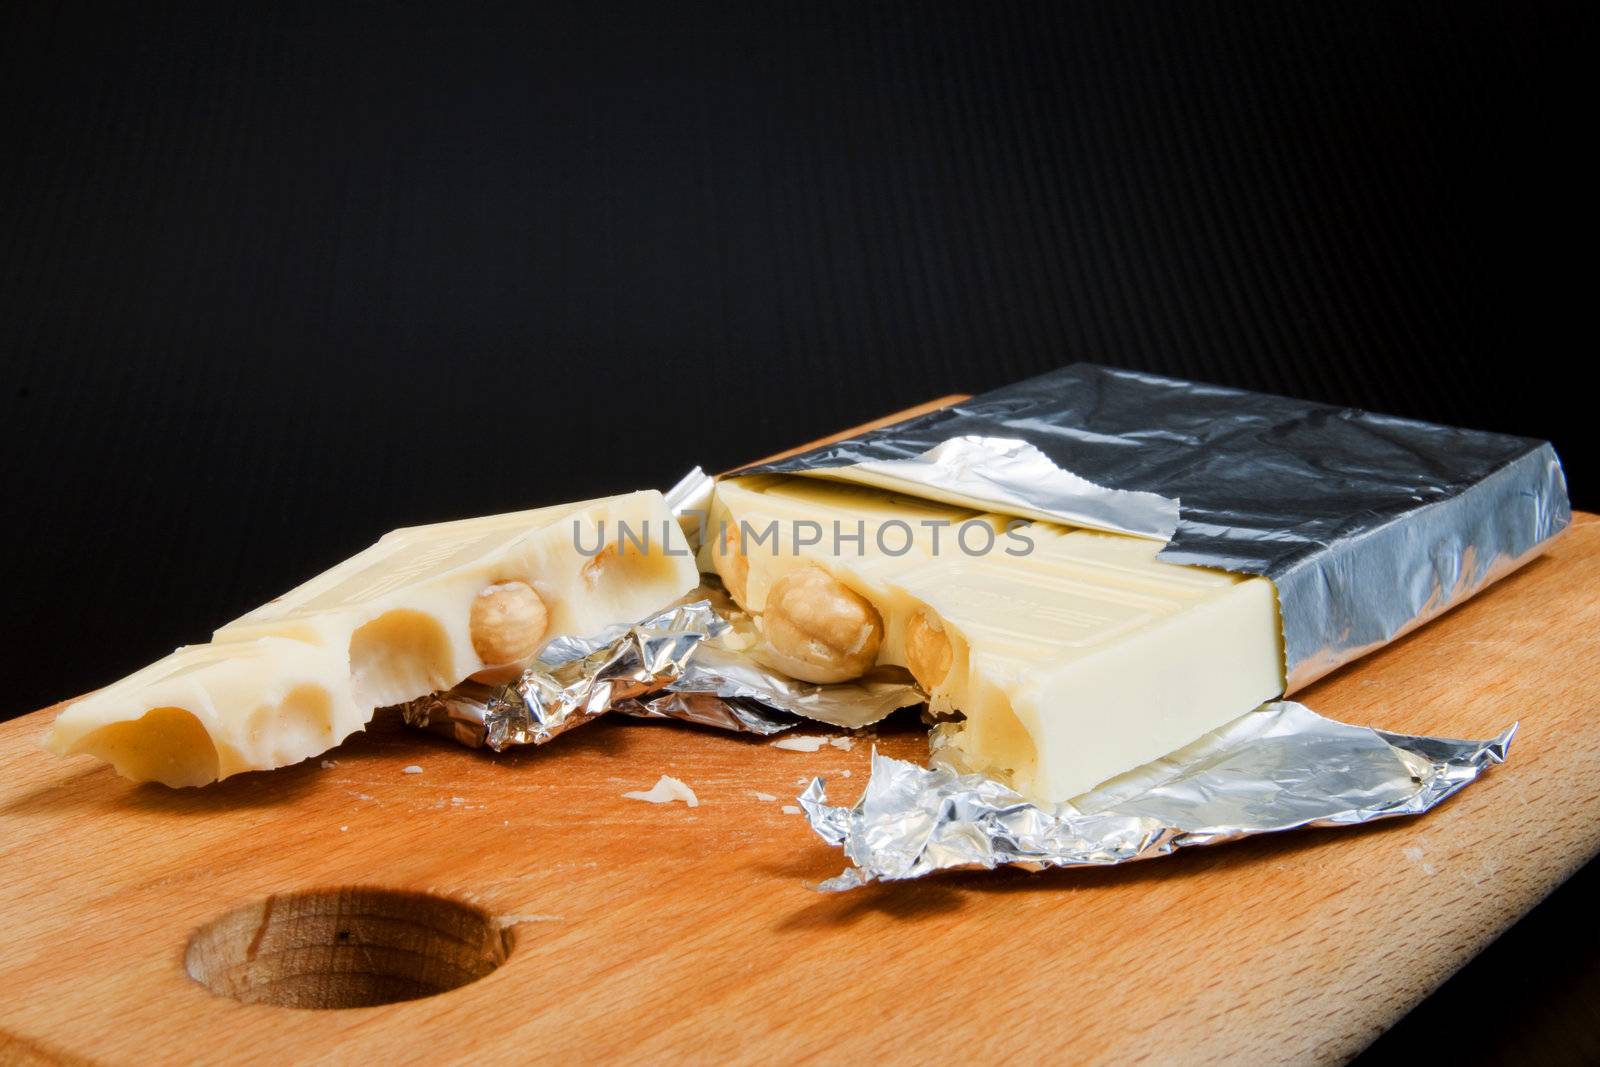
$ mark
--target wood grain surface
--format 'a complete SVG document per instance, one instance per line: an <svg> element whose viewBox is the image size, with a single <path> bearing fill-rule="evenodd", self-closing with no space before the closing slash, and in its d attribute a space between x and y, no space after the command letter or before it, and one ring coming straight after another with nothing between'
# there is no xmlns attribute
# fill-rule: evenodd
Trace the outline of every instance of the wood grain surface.
<svg viewBox="0 0 1600 1067"><path fill-rule="evenodd" d="M216 1063L624 1060L898 1062L1053 1055L1079 1062L1335 1062L1354 1054L1600 849L1600 598L1600 518L1582 514L1548 554L1432 624L1303 691L1301 699L1329 716L1406 731L1483 738L1520 719L1510 761L1428 816L1354 830L1294 832L1107 871L964 873L828 896L807 887L844 865L785 805L812 774L827 776L835 800L855 797L866 775L871 741L807 754L681 724L602 720L538 750L475 753L382 719L321 760L189 791L129 784L90 758L54 759L37 746L54 708L0 726L0 924L0 1061L136 1063L182 1059ZM186 973L185 948L194 932L243 907L251 915L299 907L297 893L353 887L400 892L344 894L343 928L389 922L426 956L428 936L451 936L429 909L432 896L468 904L505 929L506 960L477 981L434 996L375 1007L309 1010L239 1002L206 990ZM622 797L668 773L689 783L701 805L651 805ZM875 742L890 755L921 758L924 735L910 722L884 726ZM342 945L299 944L301 966L340 966ZM238 953L260 949L265 920Z"/></svg>

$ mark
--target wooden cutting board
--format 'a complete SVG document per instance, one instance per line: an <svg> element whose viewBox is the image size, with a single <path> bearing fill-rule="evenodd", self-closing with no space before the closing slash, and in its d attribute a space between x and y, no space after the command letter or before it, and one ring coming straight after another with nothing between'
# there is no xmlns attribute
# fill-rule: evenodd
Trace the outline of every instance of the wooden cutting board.
<svg viewBox="0 0 1600 1067"><path fill-rule="evenodd" d="M0 1062L398 1063L572 1061L918 1061L1329 1062L1354 1054L1600 850L1600 518L1582 514L1548 554L1427 627L1312 686L1299 699L1335 718L1409 732L1483 738L1521 719L1510 760L1429 816L1352 830L1295 832L1104 871L964 873L828 896L807 888L844 865L786 805L811 775L826 775L833 799L854 799L868 772L869 743L805 753L681 724L602 720L541 748L492 756L382 721L320 760L189 791L127 783L90 758L56 759L37 747L54 708L0 726ZM433 996L375 1006L314 1010L235 1001L190 978L190 967L220 986L268 973L285 995L363 1002L476 980ZM699 807L624 799L666 772L692 785ZM890 755L921 759L924 735L913 725L884 727L877 743Z"/></svg>

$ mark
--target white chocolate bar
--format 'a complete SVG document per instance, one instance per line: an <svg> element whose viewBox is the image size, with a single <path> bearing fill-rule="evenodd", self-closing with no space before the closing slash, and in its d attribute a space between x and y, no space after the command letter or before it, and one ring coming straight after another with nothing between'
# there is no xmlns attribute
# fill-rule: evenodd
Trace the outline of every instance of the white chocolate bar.
<svg viewBox="0 0 1600 1067"><path fill-rule="evenodd" d="M373 707L392 705L450 687L494 664L477 653L470 629L471 605L481 590L503 583L522 581L533 588L548 613L547 635L593 633L616 623L637 621L686 593L698 583L698 572L684 536L658 491L643 491L599 500L391 531L368 549L214 632L213 643L279 636L347 650L355 702Z"/></svg>
<svg viewBox="0 0 1600 1067"><path fill-rule="evenodd" d="M1274 590L1269 580L1156 561L1157 541L1040 523L1009 530L1010 520L874 490L813 479L755 476L718 483L701 561L721 573L734 596L759 618L773 664L794 673L842 656L859 670L858 655L877 641L872 661L909 667L929 691L932 709L965 717L951 738L965 760L1040 802L1063 801L1180 747L1282 693L1283 659ZM821 583L793 573L819 567L871 605L881 620L880 634L828 628L813 600ZM757 543L775 520L775 537Z"/></svg>
<svg viewBox="0 0 1600 1067"><path fill-rule="evenodd" d="M60 753L89 752L108 760L126 777L192 786L242 771L282 766L325 751L365 724L374 710L455 686L476 673L513 670L554 635L594 633L611 625L639 621L695 588L699 575L681 530L658 492L646 491L586 502L394 531L363 552L216 631L211 644L187 648L69 707L58 718L45 744Z"/></svg>
<svg viewBox="0 0 1600 1067"><path fill-rule="evenodd" d="M353 702L343 658L337 651L287 639L271 637L225 645L206 644L182 647L163 659L69 706L55 721L45 743L58 754L88 753L112 764L118 774L136 781L157 781L173 787L202 785L244 771L285 766L324 752L364 726L372 713Z"/></svg>

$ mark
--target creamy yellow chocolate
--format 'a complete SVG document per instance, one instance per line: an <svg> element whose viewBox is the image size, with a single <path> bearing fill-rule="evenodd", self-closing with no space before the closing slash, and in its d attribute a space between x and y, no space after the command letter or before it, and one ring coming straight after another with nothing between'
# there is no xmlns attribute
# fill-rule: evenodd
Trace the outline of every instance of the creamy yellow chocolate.
<svg viewBox="0 0 1600 1067"><path fill-rule="evenodd" d="M156 781L171 786L198 786L244 771L286 766L330 749L365 725L373 709L360 709L351 698L344 658L338 651L288 639L268 637L245 642L188 646L68 707L54 722L45 744L60 755L87 753L112 764L117 773L136 781Z"/></svg>
<svg viewBox="0 0 1600 1067"><path fill-rule="evenodd" d="M855 640L872 639L858 609L851 625L822 641L821 605L768 601L797 572L823 571L869 604L880 624L874 661L908 667L930 694L932 709L964 716L952 739L965 760L1043 802L1062 801L1176 749L1283 691L1281 641L1273 586L1268 580L1156 561L1156 541L1036 522L1026 524L877 490L808 478L754 475L717 484L701 566L739 576L741 604L757 615L774 664L825 664L810 680L836 681ZM803 655L790 646L797 612L806 615ZM827 585L809 573L802 586L826 593Z"/></svg>
<svg viewBox="0 0 1600 1067"><path fill-rule="evenodd" d="M66 708L55 722L45 744L61 754L87 752L109 761L127 778L193 786L243 771L283 766L323 752L368 722L374 709L444 690L488 669L506 669L533 655L550 635L591 633L646 617L693 589L700 579L681 529L658 492L640 492L599 500L394 531L354 557L216 631L212 643L186 648Z"/></svg>
<svg viewBox="0 0 1600 1067"><path fill-rule="evenodd" d="M496 662L480 652L536 650L545 635L593 633L617 622L634 622L692 589L699 580L692 556L660 493L644 491L599 500L391 531L368 549L214 632L213 643L277 635L348 650L353 699L370 707L391 705L449 687ZM484 630L483 623L531 622L543 617L547 632L524 642L524 634Z"/></svg>

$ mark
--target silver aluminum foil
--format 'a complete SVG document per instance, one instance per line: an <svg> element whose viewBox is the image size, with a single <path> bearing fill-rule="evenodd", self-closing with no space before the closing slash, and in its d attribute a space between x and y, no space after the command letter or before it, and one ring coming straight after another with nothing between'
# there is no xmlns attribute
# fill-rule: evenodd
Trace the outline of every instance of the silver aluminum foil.
<svg viewBox="0 0 1600 1067"><path fill-rule="evenodd" d="M846 480L862 480L952 503L981 506L984 510L1169 541L1176 531L1180 508L1178 500L1153 493L1121 490L1095 484L1057 465L1036 447L1023 440L967 435L950 438L910 459L866 461L829 472L830 476Z"/></svg>
<svg viewBox="0 0 1600 1067"><path fill-rule="evenodd" d="M676 606L632 626L618 626L588 637L558 637L548 642L535 663L508 684L497 688L468 682L450 691L424 697L399 706L407 724L441 732L469 746L500 750L513 745L540 744L627 701L659 691L681 675L691 655L706 641L727 632L729 625L705 600Z"/></svg>
<svg viewBox="0 0 1600 1067"><path fill-rule="evenodd" d="M710 578L705 586L690 594L693 599L632 626L615 626L593 636L552 638L533 665L508 684L497 686L471 681L399 706L406 723L441 733L466 745L501 750L514 745L543 743L608 711L646 718L672 718L723 729L769 735L791 728L801 717L855 729L875 723L898 708L922 703L925 697L904 672L884 669L854 682L824 685L800 682L762 665L750 652L755 640L750 621Z"/></svg>
<svg viewBox="0 0 1600 1067"><path fill-rule="evenodd" d="M827 843L842 848L853 866L817 888L830 891L848 890L872 882L918 878L942 870L1013 865L1029 869L1110 865L1169 854L1179 848L1214 844L1257 834L1309 827L1346 826L1428 811L1475 779L1487 766L1503 762L1516 726L1485 742L1397 734L1331 721L1294 702L1269 703L1172 755L1122 777L1073 803L1043 809L991 779L942 765L929 769L874 753L871 777L854 807L829 806L823 779L814 779L798 800L814 831Z"/></svg>
<svg viewBox="0 0 1600 1067"><path fill-rule="evenodd" d="M681 678L669 685L670 695L702 695L726 700L753 703L794 716L855 730L874 724L900 708L922 704L927 698L903 669L882 667L852 682L821 684L799 681L766 666L748 652L728 650L709 643L700 649Z"/></svg>
<svg viewBox="0 0 1600 1067"><path fill-rule="evenodd" d="M1179 502L1178 521L1159 559L1267 576L1279 590L1289 693L1431 618L1528 560L1571 521L1560 463L1548 442L1450 427L1079 363L917 417L740 473L807 473L850 478L849 468L887 465L922 494L1022 515L1057 514L1065 520L1149 535L1149 513L1109 493L1146 494ZM1021 441L1091 487L1076 501L1062 479L1043 480L1030 492L1031 476L985 475L985 454ZM968 492L973 478L1001 481L1020 504ZM935 453L957 438L976 440L963 457ZM1093 514L1068 519L1072 506Z"/></svg>
<svg viewBox="0 0 1600 1067"><path fill-rule="evenodd" d="M927 698L904 669L882 666L851 682L821 684L799 681L761 662L759 634L750 616L728 595L717 576L706 575L691 597L704 600L727 627L697 649L680 675L655 702L655 715L691 699L705 705L719 699L743 707L763 707L769 711L857 730L877 722L897 709L923 703Z"/></svg>
<svg viewBox="0 0 1600 1067"><path fill-rule="evenodd" d="M704 523L709 512L715 481L713 477L697 466L664 493L664 499L670 511L679 521L691 551L699 552Z"/></svg>

